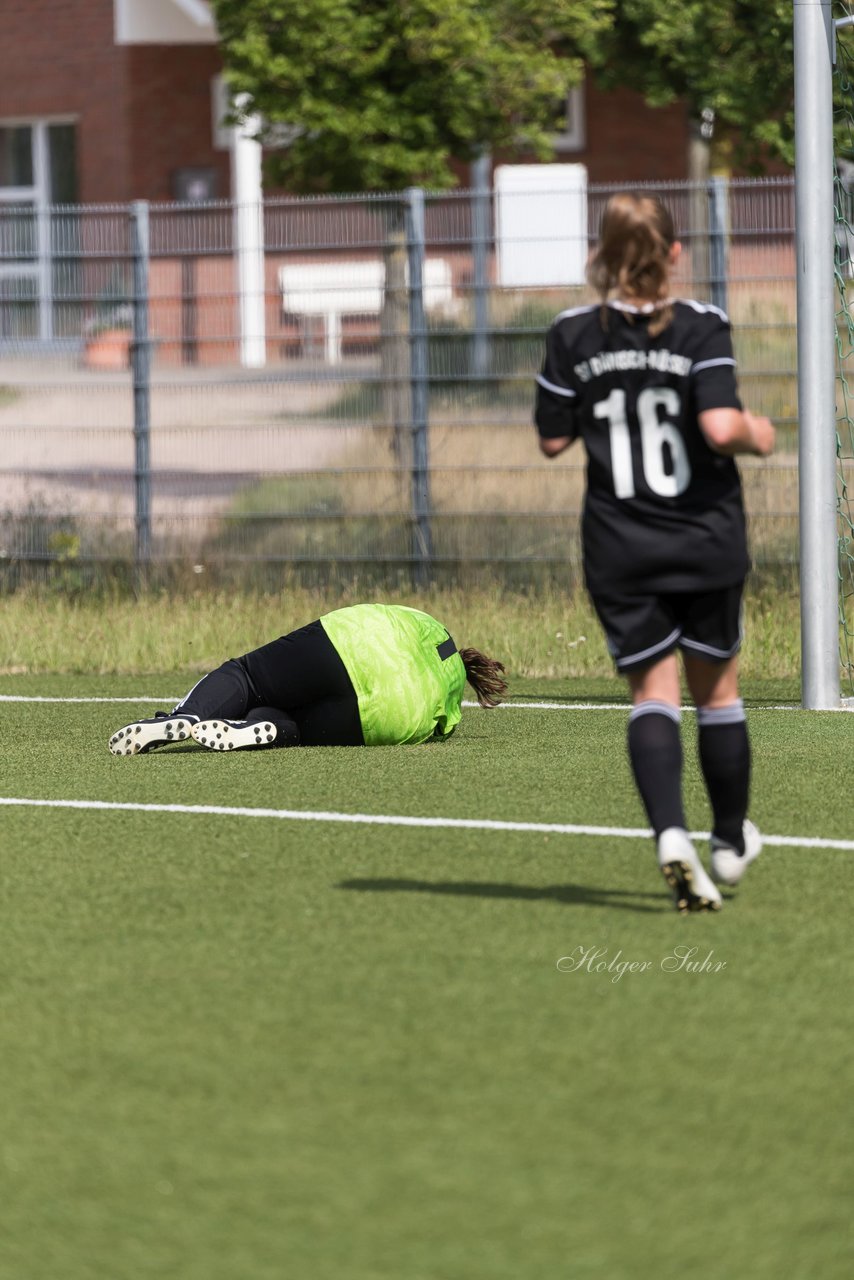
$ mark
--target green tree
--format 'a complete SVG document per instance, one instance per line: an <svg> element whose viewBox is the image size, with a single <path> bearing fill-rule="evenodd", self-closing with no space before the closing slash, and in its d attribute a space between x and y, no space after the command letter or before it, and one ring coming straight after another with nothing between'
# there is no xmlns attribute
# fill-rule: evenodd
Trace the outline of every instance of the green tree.
<svg viewBox="0 0 854 1280"><path fill-rule="evenodd" d="M676 5L665 5L659 0L614 0L612 23L583 46L598 83L606 88L624 84L639 91L651 105L660 106L682 99L692 118L699 121L704 110L715 111L716 137L733 146L736 159L756 164L764 151L791 164L794 158L792 0L682 0Z"/></svg>
<svg viewBox="0 0 854 1280"><path fill-rule="evenodd" d="M614 0L213 0L232 95L249 94L252 109L270 126L289 125L291 143L270 157L269 176L295 190L397 190L415 183L444 188L455 183L450 157L469 161L484 147L548 158L559 105L583 74L582 51L595 47L610 25Z"/></svg>
<svg viewBox="0 0 854 1280"><path fill-rule="evenodd" d="M734 146L737 159L754 163L763 153L793 162L793 57L791 0L684 0L672 7L655 0L213 0L231 91L250 95L252 107L269 125L290 125L292 142L270 159L271 177L297 190L396 190L415 183L438 187L454 185L450 157L468 161L483 147L549 159L557 106L582 75L585 63L601 87L630 86L654 106L681 100L695 121L712 109L717 121L716 138Z"/></svg>
<svg viewBox="0 0 854 1280"><path fill-rule="evenodd" d="M612 0L366 0L213 0L232 97L248 94L248 109L262 118L269 136L285 125L289 145L268 153L267 176L294 191L396 191L409 186L451 187L457 181L450 161L472 159L485 148L549 159L561 103L584 73L578 49L608 27ZM392 427L395 453L403 460L409 451L409 360L406 259L402 204L393 201L375 209L384 231L385 294L381 324L381 366L385 417Z"/></svg>

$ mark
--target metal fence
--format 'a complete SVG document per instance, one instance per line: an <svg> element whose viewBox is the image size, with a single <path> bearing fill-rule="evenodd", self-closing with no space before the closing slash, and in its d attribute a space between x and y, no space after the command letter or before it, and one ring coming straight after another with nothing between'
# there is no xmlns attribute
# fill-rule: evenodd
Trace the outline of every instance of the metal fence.
<svg viewBox="0 0 854 1280"><path fill-rule="evenodd" d="M520 582L549 566L576 571L584 457L579 449L551 463L540 457L530 420L545 329L556 312L589 298L583 267L610 189L580 183L545 193L509 185L439 194L414 190L394 196L269 199L263 206L136 204L130 207L0 207L0 432L4 497L0 501L0 557L13 561L183 562L201 571L226 564L321 565L427 577L490 564ZM790 180L716 181L653 187L671 206L684 248L675 291L722 304L732 316L744 402L774 418L780 428L780 450L771 463L742 462L756 561L788 564L797 558L794 191Z"/></svg>

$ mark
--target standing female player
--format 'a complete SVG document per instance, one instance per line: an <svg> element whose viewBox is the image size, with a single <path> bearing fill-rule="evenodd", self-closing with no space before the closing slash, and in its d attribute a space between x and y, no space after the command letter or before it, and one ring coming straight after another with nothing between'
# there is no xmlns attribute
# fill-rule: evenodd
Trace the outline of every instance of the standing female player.
<svg viewBox="0 0 854 1280"><path fill-rule="evenodd" d="M656 838L659 865L681 912L720 909L722 896L704 869L688 835L681 794L680 685L676 649L682 652L686 680L697 709L699 758L712 809L711 870L716 881L734 886L761 850L760 834L746 818L750 778L750 745L737 679L741 598L749 564L740 481L733 454L769 455L775 447L773 423L742 408L737 392L729 321L718 307L669 297L669 277L681 251L668 210L655 197L622 193L609 199L587 276L602 302L558 314L548 334L535 414L542 452L553 458L581 436L588 454L587 487L582 523L584 577L618 670L628 678L633 704L628 727L628 750L634 777Z"/></svg>

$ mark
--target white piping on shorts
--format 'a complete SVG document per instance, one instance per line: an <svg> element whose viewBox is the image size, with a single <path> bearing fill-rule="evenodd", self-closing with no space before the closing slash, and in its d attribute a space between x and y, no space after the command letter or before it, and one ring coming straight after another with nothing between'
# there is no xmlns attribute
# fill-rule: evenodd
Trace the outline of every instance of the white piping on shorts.
<svg viewBox="0 0 854 1280"><path fill-rule="evenodd" d="M654 655L676 642L680 640L681 632L679 628L675 628L666 639L644 650L616 659L616 665L618 669L625 665L637 662Z"/></svg>
<svg viewBox="0 0 854 1280"><path fill-rule="evenodd" d="M682 638L679 641L679 647L691 649L718 659L725 660L734 655L740 647L742 642L742 637L740 634L737 640L729 649L724 650L698 642Z"/></svg>

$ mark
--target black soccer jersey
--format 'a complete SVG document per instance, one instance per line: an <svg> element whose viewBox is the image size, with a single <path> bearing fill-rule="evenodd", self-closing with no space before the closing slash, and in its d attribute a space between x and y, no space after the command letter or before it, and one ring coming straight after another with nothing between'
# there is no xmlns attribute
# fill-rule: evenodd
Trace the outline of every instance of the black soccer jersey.
<svg viewBox="0 0 854 1280"><path fill-rule="evenodd" d="M734 461L711 450L700 431L697 414L709 408L740 408L728 317L718 308L689 300L674 301L672 321L654 338L648 332L650 312L616 302L577 308L558 314L548 334L543 369L537 379L536 424L542 438L582 437L587 451L587 489L582 520L585 579L593 593L615 590L692 591L727 586L742 580L748 568L745 523L739 475Z"/></svg>

